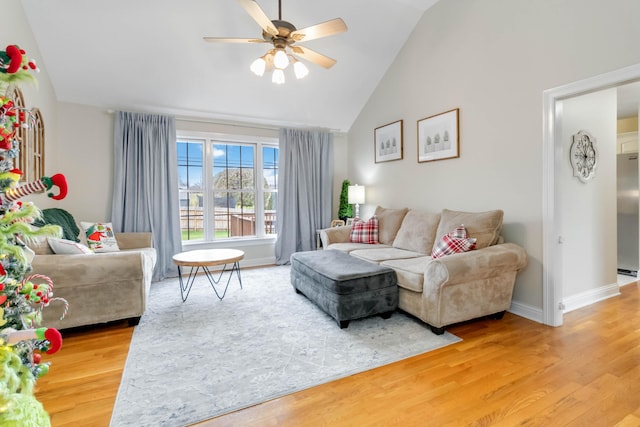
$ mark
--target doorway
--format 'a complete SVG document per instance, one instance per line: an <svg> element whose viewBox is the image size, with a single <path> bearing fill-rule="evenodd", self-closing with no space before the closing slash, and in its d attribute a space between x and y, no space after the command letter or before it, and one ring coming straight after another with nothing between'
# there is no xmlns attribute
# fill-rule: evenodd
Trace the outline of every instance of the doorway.
<svg viewBox="0 0 640 427"><path fill-rule="evenodd" d="M562 203L562 190L560 184L560 179L565 168L563 153L563 141L561 131L562 110L561 105L562 101L574 97L621 86L640 81L640 64L544 91L543 96L543 323L553 326L562 326L564 309L563 300L563 276L564 272L563 263L562 231L560 227L563 218Z"/></svg>
<svg viewBox="0 0 640 427"><path fill-rule="evenodd" d="M640 83L634 83L618 87L618 114L616 150L617 156L617 212L618 228L617 232L618 240L617 248L618 256L618 284L622 286L636 281L640 263L640 221L639 216L640 208L640 181L638 175L638 108L640 97Z"/></svg>

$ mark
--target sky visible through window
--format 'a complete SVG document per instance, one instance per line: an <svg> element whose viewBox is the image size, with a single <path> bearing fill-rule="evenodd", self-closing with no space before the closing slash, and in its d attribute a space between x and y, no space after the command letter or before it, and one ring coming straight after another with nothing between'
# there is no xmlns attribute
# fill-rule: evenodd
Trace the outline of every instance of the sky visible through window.
<svg viewBox="0 0 640 427"><path fill-rule="evenodd" d="M203 175L202 166L203 154L203 142L196 142L178 141L177 147L178 161L178 169L180 189L202 190ZM222 171L226 168L253 168L254 164L253 147L240 145L214 144L213 154L214 158L214 175ZM263 146L263 176L269 189L277 189L278 153L278 148L271 146Z"/></svg>

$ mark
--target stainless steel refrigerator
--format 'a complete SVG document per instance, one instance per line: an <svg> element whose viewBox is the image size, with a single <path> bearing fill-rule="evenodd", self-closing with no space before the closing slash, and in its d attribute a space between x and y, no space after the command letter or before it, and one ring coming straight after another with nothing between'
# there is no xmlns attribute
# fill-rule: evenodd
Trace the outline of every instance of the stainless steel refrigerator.
<svg viewBox="0 0 640 427"><path fill-rule="evenodd" d="M618 262L618 273L637 276L639 260L639 198L640 188L638 174L638 153L617 154L617 208Z"/></svg>

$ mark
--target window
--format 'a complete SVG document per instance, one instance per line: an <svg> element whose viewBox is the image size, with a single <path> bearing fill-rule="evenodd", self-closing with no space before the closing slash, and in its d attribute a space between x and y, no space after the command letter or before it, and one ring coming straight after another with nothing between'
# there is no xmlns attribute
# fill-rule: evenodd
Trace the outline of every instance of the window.
<svg viewBox="0 0 640 427"><path fill-rule="evenodd" d="M181 229L183 241L194 241L198 240L211 241L225 239L266 237L275 235L278 170L278 152L277 141L261 139L257 141L216 135L201 137L178 137L177 142Z"/></svg>

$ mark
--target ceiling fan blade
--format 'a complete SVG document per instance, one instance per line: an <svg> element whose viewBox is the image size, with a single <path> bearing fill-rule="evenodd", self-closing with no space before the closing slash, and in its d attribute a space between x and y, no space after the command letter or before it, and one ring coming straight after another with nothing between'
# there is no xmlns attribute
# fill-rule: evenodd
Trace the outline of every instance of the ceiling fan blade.
<svg viewBox="0 0 640 427"><path fill-rule="evenodd" d="M210 42L215 42L238 43L263 43L267 42L263 39L247 38L232 38L212 37L203 37L203 40Z"/></svg>
<svg viewBox="0 0 640 427"><path fill-rule="evenodd" d="M307 41L324 37L347 31L347 26L341 18L337 18L332 20L294 31L289 36L297 42L302 41Z"/></svg>
<svg viewBox="0 0 640 427"><path fill-rule="evenodd" d="M278 35L278 30L272 22L267 16L257 2L253 0L237 0L245 10L260 26L265 32L269 34L274 36Z"/></svg>
<svg viewBox="0 0 640 427"><path fill-rule="evenodd" d="M335 65L337 61L324 55L318 53L308 48L301 46L291 46L291 50L297 55L304 59L328 69Z"/></svg>

